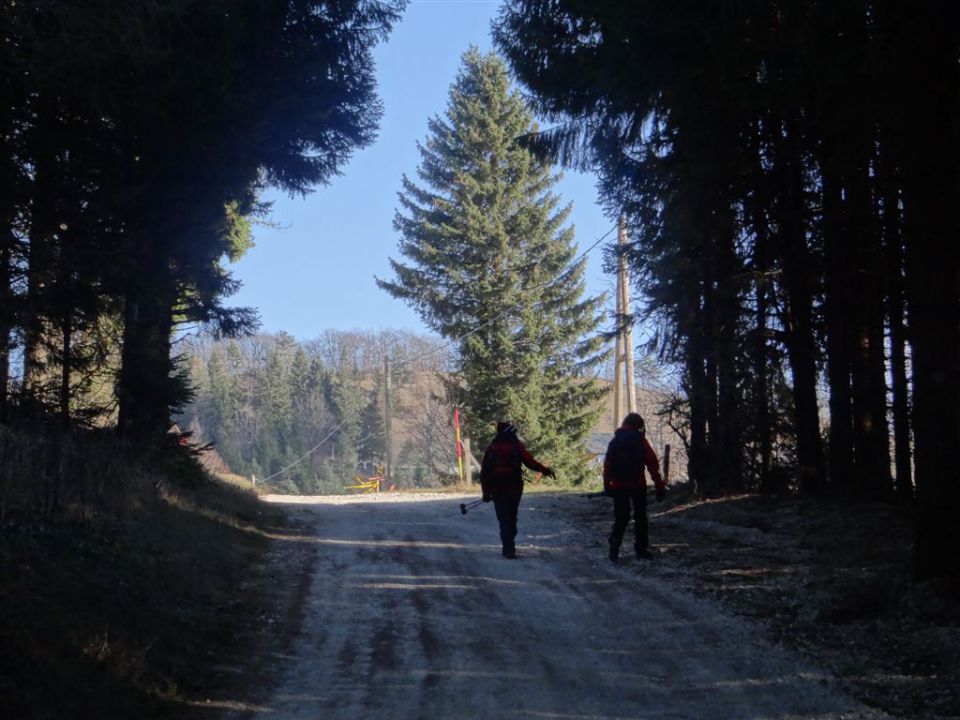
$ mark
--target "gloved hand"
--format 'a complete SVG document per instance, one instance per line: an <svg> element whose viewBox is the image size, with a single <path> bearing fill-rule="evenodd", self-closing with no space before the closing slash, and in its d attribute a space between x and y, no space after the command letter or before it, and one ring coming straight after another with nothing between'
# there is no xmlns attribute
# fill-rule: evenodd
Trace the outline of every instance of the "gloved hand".
<svg viewBox="0 0 960 720"><path fill-rule="evenodd" d="M655 493L655 498L657 502L661 501L665 498L666 490L664 486L657 486Z"/></svg>
<svg viewBox="0 0 960 720"><path fill-rule="evenodd" d="M546 477L552 478L556 479L556 473L552 468L548 468L542 473Z"/></svg>
<svg viewBox="0 0 960 720"><path fill-rule="evenodd" d="M482 496L482 502L487 503L491 501L492 497L489 493L485 492L484 492Z"/></svg>

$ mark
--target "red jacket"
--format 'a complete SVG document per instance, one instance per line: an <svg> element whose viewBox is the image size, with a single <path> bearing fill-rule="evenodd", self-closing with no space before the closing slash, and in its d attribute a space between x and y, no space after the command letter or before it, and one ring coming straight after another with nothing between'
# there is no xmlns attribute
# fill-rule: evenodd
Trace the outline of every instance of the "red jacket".
<svg viewBox="0 0 960 720"><path fill-rule="evenodd" d="M603 480L605 490L645 490L646 486L644 468L648 469L658 492L665 489L660 472L658 460L646 437L638 430L631 427L623 426L616 431L608 446L604 460Z"/></svg>
<svg viewBox="0 0 960 720"><path fill-rule="evenodd" d="M536 472L544 473L549 469L536 460L513 433L499 433L484 453L481 465L481 484L484 495L521 494L523 489L522 464Z"/></svg>

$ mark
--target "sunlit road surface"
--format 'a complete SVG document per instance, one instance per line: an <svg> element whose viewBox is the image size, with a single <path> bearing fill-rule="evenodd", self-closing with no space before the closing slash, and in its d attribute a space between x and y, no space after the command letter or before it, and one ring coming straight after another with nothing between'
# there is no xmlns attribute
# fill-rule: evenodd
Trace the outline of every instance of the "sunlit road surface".
<svg viewBox="0 0 960 720"><path fill-rule="evenodd" d="M276 654L278 684L255 709L232 713L229 717L313 720L500 718L702 720L879 718L843 692L832 679L796 656L765 643L758 628L723 614L717 607L643 575L641 563L629 556L615 566L569 522L563 509L581 498L530 494L521 505L517 560L501 558L493 505L483 505L463 516L458 507L466 498L358 498L346 505L342 498L297 503L309 530L300 540L317 548L301 635L288 652Z"/></svg>

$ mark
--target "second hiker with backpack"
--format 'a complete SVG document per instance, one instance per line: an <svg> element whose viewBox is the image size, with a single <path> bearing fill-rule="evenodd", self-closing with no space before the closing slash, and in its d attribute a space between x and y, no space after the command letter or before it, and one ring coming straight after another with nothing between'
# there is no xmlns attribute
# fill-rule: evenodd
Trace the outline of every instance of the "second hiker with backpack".
<svg viewBox="0 0 960 720"><path fill-rule="evenodd" d="M635 525L635 551L638 559L650 559L648 528L645 468L649 471L655 486L657 500L663 499L665 487L661 476L657 457L645 436L644 420L638 413L628 413L607 448L604 460L603 474L604 492L614 499L614 522L609 539L609 557L612 562L617 562L623 537L630 518L632 505Z"/></svg>

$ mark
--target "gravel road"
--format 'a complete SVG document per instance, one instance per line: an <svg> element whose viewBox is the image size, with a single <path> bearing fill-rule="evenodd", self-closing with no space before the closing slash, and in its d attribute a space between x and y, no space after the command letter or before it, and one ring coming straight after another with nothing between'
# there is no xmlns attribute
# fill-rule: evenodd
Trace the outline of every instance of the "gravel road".
<svg viewBox="0 0 960 720"><path fill-rule="evenodd" d="M859 705L828 676L785 650L765 643L756 628L723 613L718 607L644 574L644 564L631 557L614 566L585 541L583 530L569 521L569 504L589 501L571 495L530 494L521 505L517 560L501 558L492 504L461 515L457 496L385 495L356 498L268 498L273 502L288 502L308 530L302 540L316 549L306 597L302 632L288 652L276 656L278 684L255 711L235 712L230 718L277 718L281 720L515 718L626 720L868 719L885 717Z"/></svg>

